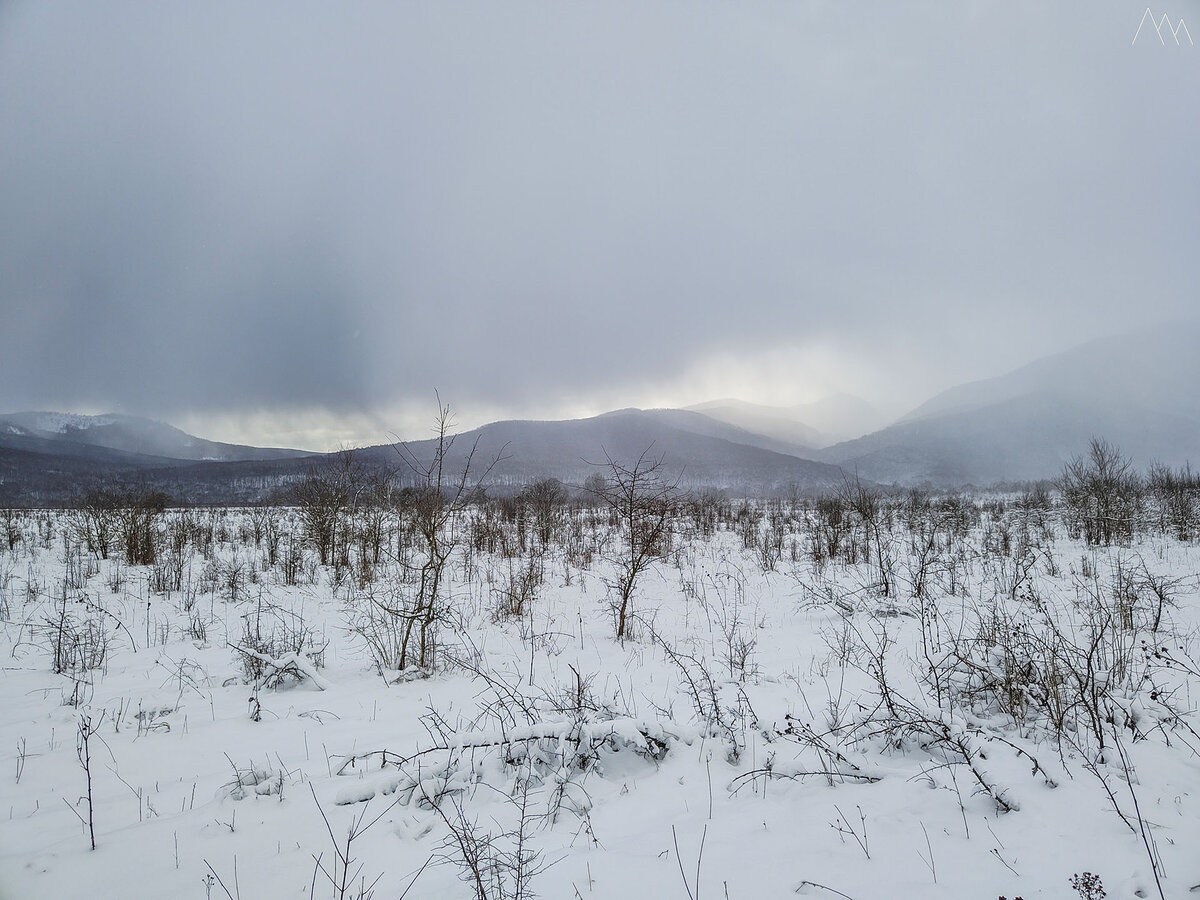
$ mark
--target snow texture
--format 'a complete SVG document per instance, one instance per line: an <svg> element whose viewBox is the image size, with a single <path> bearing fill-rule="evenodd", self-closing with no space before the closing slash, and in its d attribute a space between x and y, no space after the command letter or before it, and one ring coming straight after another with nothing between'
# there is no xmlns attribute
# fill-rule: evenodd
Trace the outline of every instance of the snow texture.
<svg viewBox="0 0 1200 900"><path fill-rule="evenodd" d="M379 565L317 566L293 509L275 523L304 559L294 570L268 563L250 511L168 511L159 568L171 566L169 534L185 534L179 587L167 591L159 570L87 553L65 513L14 514L12 548L0 540L0 781L7 810L0 822L0 897L226 897L336 897L313 861L331 866L356 821L352 866L379 897L470 898L450 825L490 838L495 853L521 846L545 863L527 886L543 898L1007 898L1078 900L1071 877L1094 872L1112 899L1192 896L1200 882L1199 547L1148 529L1130 547L1088 548L1066 536L1055 510L1033 513L1001 498L964 501L964 522L935 532L933 563L919 582L920 528L904 526L898 511L884 534L892 579L884 592L874 552L814 559L820 523L812 506L733 505L709 534L681 512L667 551L637 586L633 635L618 643L608 602L620 539L606 515L578 509L562 520L550 545L522 550L515 524L472 509L454 526L462 537L492 521L502 538L492 551L460 540L443 584L444 618L434 665L398 672L379 659L364 636L415 589L423 558L392 529ZM515 575L532 565L541 577L519 616L498 612ZM1102 650L1074 669L1066 667L1107 608ZM76 736L89 719L91 800ZM1150 628L1157 601L1151 581L1167 596L1158 630ZM783 537L778 556L763 555L775 527Z"/></svg>

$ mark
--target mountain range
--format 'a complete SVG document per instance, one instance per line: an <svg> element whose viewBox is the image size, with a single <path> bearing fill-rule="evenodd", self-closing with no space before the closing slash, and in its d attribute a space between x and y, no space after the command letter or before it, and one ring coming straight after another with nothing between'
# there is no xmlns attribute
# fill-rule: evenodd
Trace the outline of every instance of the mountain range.
<svg viewBox="0 0 1200 900"><path fill-rule="evenodd" d="M135 465L146 459L180 462L261 460L305 456L305 452L279 448L260 448L216 442L196 437L170 425L150 419L116 414L93 416L48 412L26 412L0 416L0 447L71 456L89 447L97 456L106 456L101 451L114 451L107 458L127 461Z"/></svg>
<svg viewBox="0 0 1200 900"><path fill-rule="evenodd" d="M648 410L626 409L584 419L561 421L501 421L456 435L445 460L449 472L460 472L471 454L476 477L487 471L485 484L496 491L514 490L531 481L550 476L579 487L590 475L603 470L606 458L629 464L643 454L662 461L662 474L684 490L727 489L750 495L795 490L809 494L834 489L845 477L839 467L797 456L777 441L688 410ZM29 415L43 416L42 423L58 421L48 413L0 417L0 504L52 505L70 502L96 480L135 481L148 489L161 490L180 503L240 503L261 500L321 466L326 455L201 442L157 422L130 417L61 417L72 424L61 430L8 423L29 421ZM414 467L428 466L437 450L437 439L357 448L356 459L366 467L394 472L403 483L412 481ZM123 419L124 439L95 440L115 418ZM173 449L150 438L169 434L176 442ZM153 447L160 456L123 449L128 446ZM144 441L135 436L139 428L147 433ZM224 458L213 459L215 446Z"/></svg>
<svg viewBox="0 0 1200 900"><path fill-rule="evenodd" d="M810 450L825 447L872 431L887 424L883 415L864 399L840 393L817 401L789 406L767 406L730 398L702 403L686 408L710 417L777 440L795 449Z"/></svg>
<svg viewBox="0 0 1200 900"><path fill-rule="evenodd" d="M995 377L952 388L936 395L894 423L878 431L816 451L813 458L836 464L869 480L904 485L930 484L947 487L1052 478L1096 436L1113 443L1141 469L1156 460L1177 467L1200 458L1200 324L1193 322L1174 324L1095 340Z"/></svg>
<svg viewBox="0 0 1200 900"><path fill-rule="evenodd" d="M629 463L645 452L663 461L663 472L685 489L718 488L751 495L794 490L809 494L831 490L853 477L886 485L959 488L1052 478L1097 435L1116 445L1141 468L1156 460L1178 467L1200 456L1200 324L1178 324L1092 341L1001 375L944 390L890 425L867 402L843 394L801 407L770 407L725 398L685 409L619 410L588 418L562 421L500 420L456 436L447 460L452 472L460 469L473 448L476 473L490 466L486 483L496 490L511 490L545 476L578 486L608 459ZM324 457L290 449L249 447L204 440L157 421L122 415L90 416L39 412L0 415L0 504L49 505L69 502L95 479L135 479L186 503L228 503L256 501L305 476ZM435 439L362 448L355 453L364 465L386 469L406 478L412 464L427 465L436 451Z"/></svg>
<svg viewBox="0 0 1200 900"><path fill-rule="evenodd" d="M589 418L561 421L505 421L492 423L457 436L448 459L451 472L460 470L472 448L476 466L492 465L490 483L515 487L543 477L554 477L567 484L581 485L589 475L603 471L607 458L629 465L645 452L648 459L661 459L663 475L683 489L732 489L759 494L795 489L808 493L833 489L844 480L844 473L835 466L803 458L781 442L714 419L694 411L671 409L624 409ZM405 454L425 466L437 450L436 439L405 444ZM374 461L399 460L395 445L384 445L357 451L365 460Z"/></svg>

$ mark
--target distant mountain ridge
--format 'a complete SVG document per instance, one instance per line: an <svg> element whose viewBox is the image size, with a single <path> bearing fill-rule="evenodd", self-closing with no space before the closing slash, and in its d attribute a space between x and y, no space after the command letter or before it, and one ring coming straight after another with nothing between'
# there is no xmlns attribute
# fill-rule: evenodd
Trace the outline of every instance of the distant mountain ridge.
<svg viewBox="0 0 1200 900"><path fill-rule="evenodd" d="M1112 442L1141 469L1156 460L1175 466L1200 461L1200 329L1199 323L1185 322L1092 341L993 378L953 387L931 398L887 428L816 452L814 456L883 483L953 486L1051 478L1096 435Z"/></svg>
<svg viewBox="0 0 1200 900"><path fill-rule="evenodd" d="M730 398L698 404L687 408L689 412L698 412L718 421L769 437L790 449L785 452L802 454L829 443L820 431L804 422L791 416L785 408L764 406Z"/></svg>
<svg viewBox="0 0 1200 900"><path fill-rule="evenodd" d="M21 443L22 438L38 441L42 452L54 452L53 444L65 445L57 448L66 453L78 453L78 447L104 448L138 456L153 457L170 460L207 461L240 461L298 457L308 455L302 451L280 448L262 448L216 442L196 437L163 422L141 417L117 414L83 415L52 412L22 412L0 416L0 447L31 449L33 442Z"/></svg>
<svg viewBox="0 0 1200 900"><path fill-rule="evenodd" d="M839 468L770 449L779 442L693 411L623 409L584 419L561 421L500 421L456 435L447 463L451 472L461 471L470 450L475 447L473 475L477 479L495 459L484 485L503 492L547 476L580 486L589 475L602 471L606 455L619 462L630 463L646 452L663 460L663 472L683 489L717 488L750 495L795 490L808 494L828 490L841 483L845 475ZM301 478L328 455L246 448L204 441L161 423L132 422L140 431L132 435L112 430L113 425L132 426L118 417L81 417L59 414L22 414L0 417L0 501L40 505L71 502L81 486L96 478L132 479L145 486L165 492L178 502L235 503L257 501ZM412 474L404 460L410 457L422 465L432 459L437 441L426 440L361 448L354 451L361 464L394 472L403 481ZM154 456L125 448L132 447L176 454ZM223 451L225 459L204 458Z"/></svg>
<svg viewBox="0 0 1200 900"><path fill-rule="evenodd" d="M683 489L717 488L748 496L795 490L808 494L832 491L854 476L881 484L953 488L1052 478L1097 435L1113 443L1142 468L1156 459L1174 467L1200 460L1200 325L1190 322L1094 341L992 378L953 387L934 396L891 425L821 449L804 444L817 430L793 415L803 407L767 407L731 400L713 401L694 409L624 409L574 421L497 421L457 436L447 464L460 470L471 447L477 447L477 465L496 460L485 485L501 492L547 476L577 485L602 468L606 455L627 464L648 450ZM0 414L0 503L45 504L69 502L91 479L132 478L166 492L179 502L224 503L256 501L304 476L326 456L284 449L246 447L203 440L160 422L122 415L85 416L57 413ZM405 453L421 464L433 459L434 440L362 448L356 452L364 464L406 475ZM826 404L823 423L861 421L873 413L865 402L843 397Z"/></svg>
<svg viewBox="0 0 1200 900"><path fill-rule="evenodd" d="M841 483L845 474L837 467L769 449L770 440L691 411L623 409L584 419L557 421L510 420L491 423L456 436L449 462L452 470L460 469L470 448L476 447L476 465L501 457L488 480L497 485L518 485L540 477L553 477L569 484L581 485L589 475L602 471L606 455L628 464L645 452L663 459L663 469L685 489L717 488L766 494L795 487L802 492L825 491ZM399 460L395 445L382 445L357 451L361 457L374 461ZM423 462L432 458L436 441L406 442L404 450Z"/></svg>
<svg viewBox="0 0 1200 900"><path fill-rule="evenodd" d="M219 483L226 475L246 481L245 467L271 467L275 461L302 461L312 455L297 450L249 447L205 440L158 421L117 414L94 416L48 412L25 412L0 416L0 502L21 505L57 505L72 502L84 488L98 480L139 480L158 487L169 485L180 502L220 502L250 495L250 487L240 493ZM271 475L259 472L252 481L259 486L270 484ZM182 474L196 467L209 467L199 479ZM237 476L220 466L241 467Z"/></svg>
<svg viewBox="0 0 1200 900"><path fill-rule="evenodd" d="M809 451L859 436L881 427L886 422L880 412L865 400L844 393L833 395L817 401L789 406L769 406L731 398L709 401L691 406L687 409L777 440L804 454Z"/></svg>

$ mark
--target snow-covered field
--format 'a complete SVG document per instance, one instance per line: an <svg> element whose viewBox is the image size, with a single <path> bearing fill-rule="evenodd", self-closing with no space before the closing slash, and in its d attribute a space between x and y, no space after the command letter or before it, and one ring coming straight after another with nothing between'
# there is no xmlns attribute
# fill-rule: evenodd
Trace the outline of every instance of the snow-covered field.
<svg viewBox="0 0 1200 900"><path fill-rule="evenodd" d="M1087 547L1066 535L1058 510L1010 499L885 506L874 521L805 504L681 506L670 518L670 536L634 586L628 637L618 642L612 606L627 536L606 509L557 508L541 534L510 506L466 507L447 521L436 550L448 554L435 592L430 587L429 547L403 512L353 515L321 566L298 509L169 511L153 520L156 563L130 566L118 539L105 560L87 550L78 513L10 513L0 551L0 898L453 897L660 898L1100 898L1200 896L1200 548L1147 526L1125 547ZM413 623L402 672L395 668L409 615Z"/></svg>

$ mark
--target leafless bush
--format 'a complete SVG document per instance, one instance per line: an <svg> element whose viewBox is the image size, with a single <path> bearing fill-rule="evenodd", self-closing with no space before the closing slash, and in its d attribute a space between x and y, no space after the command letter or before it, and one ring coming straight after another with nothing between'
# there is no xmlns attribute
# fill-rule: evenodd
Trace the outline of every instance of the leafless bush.
<svg viewBox="0 0 1200 900"><path fill-rule="evenodd" d="M748 608L745 597L744 577L739 569L724 567L709 574L696 592L696 596L709 618L710 626L715 624L720 637L720 660L728 669L730 678L743 681L757 672L752 660L757 644L756 631L760 624L757 620L757 611Z"/></svg>
<svg viewBox="0 0 1200 900"><path fill-rule="evenodd" d="M653 629L649 623L639 619L654 641L681 673L682 686L692 705L694 713L709 735L722 739L725 745L725 760L731 764L738 762L746 745L746 731L759 725L742 683L732 678L725 680L714 677L710 663L701 654L683 651Z"/></svg>
<svg viewBox="0 0 1200 900"><path fill-rule="evenodd" d="M94 558L90 556L85 556L81 546L77 544L65 543L63 549L64 575L64 585L67 590L78 591L86 587L89 578L99 572Z"/></svg>
<svg viewBox="0 0 1200 900"><path fill-rule="evenodd" d="M167 523L164 547L155 561L150 579L151 590L161 594L168 594L182 590L184 577L189 559L189 535L191 528L190 518L186 512L178 515Z"/></svg>
<svg viewBox="0 0 1200 900"><path fill-rule="evenodd" d="M1028 586L1014 604L1000 596L975 608L971 626L956 631L927 657L923 679L953 706L983 717L1001 713L1020 725L1038 725L1060 740L1068 734L1088 733L1098 750L1103 752L1111 697L1140 689L1146 668L1141 648L1148 625L1145 606L1127 592L1128 584L1120 568L1114 565L1114 580L1106 586L1093 579L1078 582L1075 603L1049 600Z"/></svg>
<svg viewBox="0 0 1200 900"><path fill-rule="evenodd" d="M1146 595L1148 599L1147 610L1149 617L1148 627L1150 631L1157 634L1164 625L1164 614L1176 606L1178 593L1188 580L1184 577L1170 577L1152 572L1144 560L1140 560L1138 566L1130 575L1133 590L1139 595Z"/></svg>
<svg viewBox="0 0 1200 900"><path fill-rule="evenodd" d="M1153 463L1147 473L1146 488L1157 515L1159 530L1164 533L1171 532L1179 541L1189 541L1195 538L1200 528L1200 474L1193 473L1189 465L1174 471L1162 463Z"/></svg>
<svg viewBox="0 0 1200 900"><path fill-rule="evenodd" d="M69 515L68 528L77 542L85 546L89 552L102 559L107 559L118 530L116 509L117 501L112 491L100 489L93 489L86 492Z"/></svg>
<svg viewBox="0 0 1200 900"><path fill-rule="evenodd" d="M305 536L317 553L321 565L339 565L348 551L349 542L348 517L353 508L365 474L352 451L343 451L331 457L322 466L311 469L304 480L292 489L292 498L298 507Z"/></svg>
<svg viewBox="0 0 1200 900"><path fill-rule="evenodd" d="M881 596L888 597L893 593L895 578L895 550L890 529L892 513L879 489L865 484L856 478L853 482L845 481L838 492L842 508L852 514L853 529L851 533L851 540L861 540L863 548L863 558L871 563L875 578L871 585Z"/></svg>
<svg viewBox="0 0 1200 900"><path fill-rule="evenodd" d="M519 619L525 616L537 593L544 579L544 562L541 550L532 552L520 562L510 559L506 573L498 587L494 589L495 596L494 617L497 621L507 619Z"/></svg>
<svg viewBox="0 0 1200 900"><path fill-rule="evenodd" d="M310 789L333 847L334 855L330 864L324 863L324 854L314 856L314 869L311 896L315 896L315 889L319 874L329 885L335 900L370 900L382 873L368 883L363 872L364 864L355 857L354 842L383 818L394 804L390 804L367 822L367 806L352 820L343 839L339 840L328 817L316 796L315 790L310 784Z"/></svg>
<svg viewBox="0 0 1200 900"><path fill-rule="evenodd" d="M283 550L279 558L279 569L285 586L294 586L300 583L301 577L305 567L305 560L303 550L299 543L289 540Z"/></svg>
<svg viewBox="0 0 1200 900"><path fill-rule="evenodd" d="M1067 515L1068 530L1084 539L1088 544L1108 546L1115 542L1127 543L1138 526L1141 514L1143 495L1142 484L1130 461L1115 447L1102 439L1092 438L1087 455L1076 457L1065 466L1058 483Z"/></svg>
<svg viewBox="0 0 1200 900"><path fill-rule="evenodd" d="M420 556L415 589L400 597L401 605L383 609L399 618L402 631L399 656L399 668L415 665L425 671L431 670L437 662L439 630L449 617L444 581L449 563L462 538L461 528L475 492L474 480L483 481L500 460L499 454L479 471L475 459L478 441L466 453L460 466L454 467L451 456L456 438L451 434L453 418L449 407L442 404L440 398L432 456L427 460L418 459L408 447L401 447L400 456L416 485L408 493L407 513L409 528L416 538Z"/></svg>
<svg viewBox="0 0 1200 900"><path fill-rule="evenodd" d="M238 642L230 645L240 653L244 680L249 683L270 689L307 678L313 681L314 670L323 667L325 649L328 643L317 630L307 625L302 612L285 608L270 602L260 595L253 611L243 616L243 632Z"/></svg>
<svg viewBox="0 0 1200 900"><path fill-rule="evenodd" d="M403 594L398 585L391 583L368 583L356 594L348 608L348 629L363 641L368 652L380 675L386 677L389 672L398 672L403 666L404 657L405 617L396 613L403 608Z"/></svg>
<svg viewBox="0 0 1200 900"><path fill-rule="evenodd" d="M231 557L222 563L219 568L219 578L224 596L230 601L235 603L239 601L251 578L252 563L239 557L236 550Z"/></svg>
<svg viewBox="0 0 1200 900"><path fill-rule="evenodd" d="M11 585L13 576L11 564L6 562L0 562L0 621L9 622L12 616Z"/></svg>
<svg viewBox="0 0 1200 900"><path fill-rule="evenodd" d="M104 718L103 712L97 720L89 714L81 714L77 726L77 758L86 778L86 793L80 798L79 803L86 802L87 815L85 819L78 811L75 806L68 803L69 807L87 828L91 851L96 849L92 763L92 738L96 737Z"/></svg>
<svg viewBox="0 0 1200 900"><path fill-rule="evenodd" d="M547 866L543 853L533 847L533 833L540 820L531 807L531 778L519 778L516 790L507 799L515 821L508 829L484 830L477 819L469 816L462 801L455 795L442 802L428 801L450 832L443 845L443 861L458 867L460 879L471 886L475 900L523 900L536 896L531 883Z"/></svg>
<svg viewBox="0 0 1200 900"><path fill-rule="evenodd" d="M421 720L430 740L424 748L405 756L386 749L347 757L338 770L338 775L354 775L370 769L389 769L396 774L384 793L396 793L404 804L416 803L430 809L475 789L481 775L490 766L499 769L503 778L516 778L515 784L550 785L544 816L553 819L562 808L584 816L590 804L585 795L575 790L576 781L591 772L603 770L605 759L616 753L631 754L655 764L667 754L672 738L660 725L636 719L606 703L598 702L590 692L589 681L576 674L573 685L537 694L527 693L520 679L510 680L481 668L474 671L482 686L479 714L469 721L451 721L431 706Z"/></svg>
<svg viewBox="0 0 1200 900"><path fill-rule="evenodd" d="M0 540L10 556L14 555L17 546L22 540L24 536L24 525L27 514L23 511L10 508L2 508L0 512Z"/></svg>
<svg viewBox="0 0 1200 900"><path fill-rule="evenodd" d="M69 600L65 591L56 601L51 615L43 618L44 627L49 636L52 671L57 674L65 674L77 680L84 678L90 672L102 668L106 663L110 654L112 641L104 615L80 616L76 610L87 608Z"/></svg>
<svg viewBox="0 0 1200 900"><path fill-rule="evenodd" d="M157 557L161 537L158 530L158 522L166 510L169 500L163 493L127 489L118 491L111 501L115 506L117 537L123 547L125 560L130 565L153 565Z"/></svg>
<svg viewBox="0 0 1200 900"><path fill-rule="evenodd" d="M633 594L639 579L654 561L666 553L670 537L672 507L676 497L676 481L665 479L662 457L651 457L649 448L634 462L626 465L606 455L601 481L592 483L599 499L616 519L622 529L613 555L619 573L611 586L615 594L612 604L617 639L622 641L629 637L628 629L631 621Z"/></svg>

